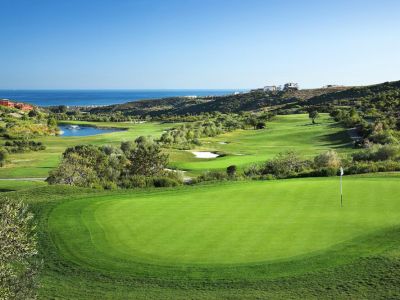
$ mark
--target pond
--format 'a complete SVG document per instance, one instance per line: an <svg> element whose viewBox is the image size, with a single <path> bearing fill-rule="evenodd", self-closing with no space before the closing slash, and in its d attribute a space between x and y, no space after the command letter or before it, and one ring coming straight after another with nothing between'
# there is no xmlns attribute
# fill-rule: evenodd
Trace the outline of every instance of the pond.
<svg viewBox="0 0 400 300"><path fill-rule="evenodd" d="M60 132L60 136L62 137L81 136L89 136L106 133L116 132L125 130L126 129L112 128L101 128L92 126L82 125L59 125Z"/></svg>

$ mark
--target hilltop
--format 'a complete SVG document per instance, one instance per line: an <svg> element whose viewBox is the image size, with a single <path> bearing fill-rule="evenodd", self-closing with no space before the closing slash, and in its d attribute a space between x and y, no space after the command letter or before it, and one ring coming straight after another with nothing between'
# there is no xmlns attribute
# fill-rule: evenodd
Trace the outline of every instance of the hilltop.
<svg viewBox="0 0 400 300"><path fill-rule="evenodd" d="M340 86L312 89L306 89L272 92L266 92L261 89L239 94L222 96L189 98L185 97L175 97L151 100L144 100L90 109L91 113L100 113L119 112L125 115L130 115L134 116L145 115L155 116L170 115L198 114L207 112L238 113L248 111L258 111L290 109L297 107L307 108L311 106L354 105L362 105L367 103L383 101L380 106L384 107L390 102L389 108L397 105L391 100L400 98L400 81L396 81L366 86Z"/></svg>
<svg viewBox="0 0 400 300"><path fill-rule="evenodd" d="M91 113L121 112L126 115L149 115L153 116L195 114L214 111L218 111L224 113L237 113L243 111L251 111L270 108L291 103L303 102L314 97L346 90L352 87L332 87L330 88L307 89L275 92L266 92L262 90L256 90L249 92L232 95L203 97L192 98L184 97L173 97L160 99L136 101L90 109Z"/></svg>

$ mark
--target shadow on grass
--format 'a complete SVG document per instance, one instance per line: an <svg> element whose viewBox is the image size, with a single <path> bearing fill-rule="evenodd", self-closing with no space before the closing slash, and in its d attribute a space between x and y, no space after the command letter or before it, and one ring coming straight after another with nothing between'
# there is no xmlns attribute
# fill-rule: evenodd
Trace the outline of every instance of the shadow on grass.
<svg viewBox="0 0 400 300"><path fill-rule="evenodd" d="M323 146L330 146L333 148L352 148L353 144L351 139L346 129L337 124L329 124L327 127L331 129L337 129L341 130L333 133L326 134L320 137L320 140L325 143Z"/></svg>

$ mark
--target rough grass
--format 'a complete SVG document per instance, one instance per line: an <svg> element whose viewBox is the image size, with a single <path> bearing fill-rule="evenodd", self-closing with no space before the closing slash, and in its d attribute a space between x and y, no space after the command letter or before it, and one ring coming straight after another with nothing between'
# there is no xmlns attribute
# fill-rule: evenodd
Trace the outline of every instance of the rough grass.
<svg viewBox="0 0 400 300"><path fill-rule="evenodd" d="M399 200L400 178L397 174L382 176L345 177L345 206L340 209L337 194L337 178L323 179L299 179L270 182L243 182L180 188L176 190L156 190L129 192L103 192L54 186L4 194L32 203L39 221L41 254L45 259L40 294L43 299L245 299L271 298L276 299L350 299L383 299L400 297L400 257Z"/></svg>

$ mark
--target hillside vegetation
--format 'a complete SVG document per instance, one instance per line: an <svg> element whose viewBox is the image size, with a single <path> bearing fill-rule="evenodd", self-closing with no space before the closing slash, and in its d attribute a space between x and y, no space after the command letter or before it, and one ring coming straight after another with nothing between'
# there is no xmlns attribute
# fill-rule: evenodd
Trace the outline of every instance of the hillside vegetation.
<svg viewBox="0 0 400 300"><path fill-rule="evenodd" d="M330 94L349 89L349 87L336 87L332 88L308 89L293 91L287 91L272 93L256 90L251 92L234 95L219 96L213 97L199 97L194 99L183 97L178 97L153 100L148 100L138 101L91 109L91 113L99 113L120 111L124 114L133 115L148 115L153 116L194 114L218 111L218 112L227 113L257 110L295 102L301 102L314 97L326 94Z"/></svg>

